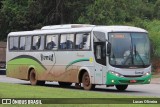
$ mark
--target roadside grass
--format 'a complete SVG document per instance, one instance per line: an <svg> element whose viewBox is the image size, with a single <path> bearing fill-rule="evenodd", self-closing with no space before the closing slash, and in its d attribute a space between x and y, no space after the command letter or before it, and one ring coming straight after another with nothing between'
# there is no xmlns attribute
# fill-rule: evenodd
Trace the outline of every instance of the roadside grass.
<svg viewBox="0 0 160 107"><path fill-rule="evenodd" d="M111 93L100 92L92 91L88 91L76 89L74 90L66 88L62 88L51 86L36 86L26 85L16 84L4 83L0 83L0 98L83 98L81 99L86 98L146 98L148 97L136 96L132 96L119 94ZM138 104L45 104L43 105L0 105L0 107L23 107L45 107L120 107L118 106L125 107L151 107L149 106L159 107L159 104Z"/></svg>
<svg viewBox="0 0 160 107"><path fill-rule="evenodd" d="M72 90L67 88L63 88L51 86L38 86L24 85L16 84L4 83L0 83L1 88L0 89L0 98L138 98L135 96L121 95L102 92L88 91L83 90L79 89Z"/></svg>

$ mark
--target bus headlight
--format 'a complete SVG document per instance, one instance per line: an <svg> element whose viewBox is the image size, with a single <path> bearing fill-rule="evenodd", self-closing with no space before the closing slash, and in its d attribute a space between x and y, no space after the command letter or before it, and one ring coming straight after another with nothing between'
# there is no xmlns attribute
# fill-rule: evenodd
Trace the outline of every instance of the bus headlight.
<svg viewBox="0 0 160 107"><path fill-rule="evenodd" d="M151 74L151 72L147 72L142 76L147 76Z"/></svg>
<svg viewBox="0 0 160 107"><path fill-rule="evenodd" d="M118 77L123 77L123 75L117 72L113 71L109 71L109 73L113 74Z"/></svg>

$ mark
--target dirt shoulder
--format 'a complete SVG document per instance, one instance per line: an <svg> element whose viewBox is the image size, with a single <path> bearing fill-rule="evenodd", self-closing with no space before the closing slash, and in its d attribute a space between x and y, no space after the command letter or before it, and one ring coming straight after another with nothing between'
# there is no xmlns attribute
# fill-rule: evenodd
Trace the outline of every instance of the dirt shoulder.
<svg viewBox="0 0 160 107"><path fill-rule="evenodd" d="M157 74L152 75L151 84L160 84L160 73L155 73Z"/></svg>
<svg viewBox="0 0 160 107"><path fill-rule="evenodd" d="M160 78L152 78L151 80L151 84L160 84Z"/></svg>

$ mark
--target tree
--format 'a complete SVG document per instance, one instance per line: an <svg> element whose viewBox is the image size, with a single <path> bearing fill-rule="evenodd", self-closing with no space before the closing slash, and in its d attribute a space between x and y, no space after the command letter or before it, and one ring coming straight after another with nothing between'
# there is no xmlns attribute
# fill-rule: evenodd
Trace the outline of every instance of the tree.
<svg viewBox="0 0 160 107"><path fill-rule="evenodd" d="M2 0L0 0L0 10L2 6Z"/></svg>
<svg viewBox="0 0 160 107"><path fill-rule="evenodd" d="M47 7L49 7L44 9L48 11L45 18L45 22L43 23L48 24L60 24L73 23L77 23L77 19L80 17L81 13L83 13L84 12L86 7L92 3L93 3L94 0L87 0L83 1L77 0L55 0L54 2L49 0L50 3L44 4L43 7L47 6ZM52 4L50 7L50 5L48 6L48 4Z"/></svg>
<svg viewBox="0 0 160 107"><path fill-rule="evenodd" d="M157 19L160 19L160 0L157 0L155 4L154 10L154 14Z"/></svg>
<svg viewBox="0 0 160 107"><path fill-rule="evenodd" d="M79 23L100 24L104 25L111 24L120 24L131 23L139 26L140 25L142 20L151 20L156 18L160 18L160 0L84 0L86 1L78 0L24 0L26 1L18 0L0 0L0 29L1 38L6 38L6 36L9 32L13 31L28 30L38 29L45 25L65 24L72 23Z"/></svg>
<svg viewBox="0 0 160 107"><path fill-rule="evenodd" d="M1 29L0 34L6 38L6 36L7 34L12 31L16 31L29 30L38 29L45 25L65 24L68 23L76 23L79 17L83 12L87 6L88 5L94 1L95 0L78 1L80 0L24 0L26 1L18 0L3 0L2 4L3 4L2 8L0 12L1 12L0 21L3 23L0 23L0 28L3 28L3 32Z"/></svg>
<svg viewBox="0 0 160 107"><path fill-rule="evenodd" d="M84 22L96 24L117 24L121 23L121 24L125 22L131 22L138 18L142 19L142 20L146 19L150 20L153 19L153 12L154 2L149 0L95 0L93 4L88 6L87 9L87 11L79 18L79 22Z"/></svg>
<svg viewBox="0 0 160 107"><path fill-rule="evenodd" d="M112 12L113 12L113 7L114 1L110 0L95 0L93 4L92 4L87 7L86 8L86 12L81 14L81 15L78 20L79 20L79 23L83 23L98 24L109 24L113 23L114 15Z"/></svg>

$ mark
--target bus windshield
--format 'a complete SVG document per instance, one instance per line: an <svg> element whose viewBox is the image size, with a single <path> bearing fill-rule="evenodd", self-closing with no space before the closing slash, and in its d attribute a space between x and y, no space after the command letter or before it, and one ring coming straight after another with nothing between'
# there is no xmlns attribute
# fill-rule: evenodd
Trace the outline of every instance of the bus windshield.
<svg viewBox="0 0 160 107"><path fill-rule="evenodd" d="M148 67L150 64L150 44L147 33L109 33L109 41L111 44L111 53L109 57L109 63L113 66L121 68L126 67Z"/></svg>

